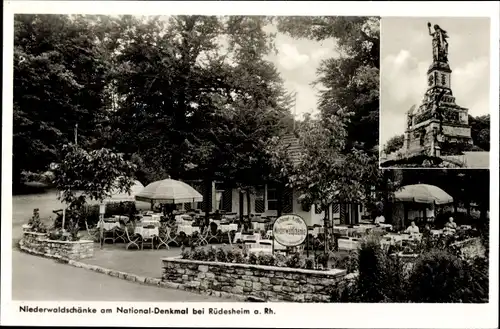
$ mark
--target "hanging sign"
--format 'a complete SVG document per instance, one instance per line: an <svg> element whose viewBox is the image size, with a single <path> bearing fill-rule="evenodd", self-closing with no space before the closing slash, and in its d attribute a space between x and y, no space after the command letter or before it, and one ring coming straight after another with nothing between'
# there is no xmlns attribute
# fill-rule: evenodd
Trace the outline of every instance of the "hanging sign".
<svg viewBox="0 0 500 329"><path fill-rule="evenodd" d="M284 246L289 247L294 247L299 245L303 243L306 238L308 233L308 229L304 219L299 216L295 215L285 215L276 219L273 226L273 236L276 242Z"/></svg>

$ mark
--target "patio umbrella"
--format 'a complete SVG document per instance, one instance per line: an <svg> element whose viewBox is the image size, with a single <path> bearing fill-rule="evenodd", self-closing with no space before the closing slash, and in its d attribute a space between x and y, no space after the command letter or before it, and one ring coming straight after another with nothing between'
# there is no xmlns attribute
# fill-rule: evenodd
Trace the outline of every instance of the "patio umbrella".
<svg viewBox="0 0 500 329"><path fill-rule="evenodd" d="M144 188L143 184L136 180L135 180L132 186L131 185L130 193L120 191L117 189L112 190L111 195L111 196L105 199L103 203L134 202L135 200L135 195L136 195L144 189Z"/></svg>
<svg viewBox="0 0 500 329"><path fill-rule="evenodd" d="M203 201L203 196L191 186L183 182L170 179L163 180L154 182L148 185L139 193L135 197L136 201L155 202L163 204L179 204L184 203L199 202Z"/></svg>
<svg viewBox="0 0 500 329"><path fill-rule="evenodd" d="M453 198L443 190L436 186L424 184L416 184L414 185L409 185L405 186L399 191L395 193L395 197L396 201L405 202L410 202L432 204L438 204L436 205L452 203L453 202Z"/></svg>

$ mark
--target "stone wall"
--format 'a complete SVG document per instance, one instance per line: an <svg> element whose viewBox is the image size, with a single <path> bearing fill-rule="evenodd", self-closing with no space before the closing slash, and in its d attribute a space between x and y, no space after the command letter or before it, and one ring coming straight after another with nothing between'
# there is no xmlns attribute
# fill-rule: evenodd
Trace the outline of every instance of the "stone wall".
<svg viewBox="0 0 500 329"><path fill-rule="evenodd" d="M61 241L49 240L47 234L45 233L30 232L25 230L23 233L23 237L19 243L22 250L38 252L50 256L59 256L74 260L94 257L94 245L93 241L86 240L74 241Z"/></svg>
<svg viewBox="0 0 500 329"><path fill-rule="evenodd" d="M241 298L242 296L251 297L266 301L320 302L328 302L330 298L330 289L345 282L348 277L345 270L334 269L327 271L307 270L268 266L200 261L189 260L178 258L162 258L163 268L162 281L181 285L183 289L205 294L214 295L218 297L222 296L233 295Z"/></svg>

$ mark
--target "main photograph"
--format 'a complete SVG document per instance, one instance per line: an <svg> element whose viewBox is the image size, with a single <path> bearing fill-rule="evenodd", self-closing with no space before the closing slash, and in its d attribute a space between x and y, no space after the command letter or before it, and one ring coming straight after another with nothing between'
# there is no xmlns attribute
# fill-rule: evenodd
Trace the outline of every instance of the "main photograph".
<svg viewBox="0 0 500 329"><path fill-rule="evenodd" d="M489 171L450 170L383 170L379 168L379 107L380 19L372 17L155 16L16 15L14 34L13 183L13 300L27 300L271 302L488 302Z"/></svg>

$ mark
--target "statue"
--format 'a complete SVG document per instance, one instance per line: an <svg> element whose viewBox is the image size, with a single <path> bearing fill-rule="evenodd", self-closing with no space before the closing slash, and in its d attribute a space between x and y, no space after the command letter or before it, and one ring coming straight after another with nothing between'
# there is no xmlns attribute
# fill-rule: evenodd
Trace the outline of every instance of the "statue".
<svg viewBox="0 0 500 329"><path fill-rule="evenodd" d="M434 26L434 32L431 32L431 24L432 23L428 22L429 35L433 37L432 43L433 47L433 60L439 62L448 62L448 41L446 40L448 37L447 32L439 27L436 23Z"/></svg>

